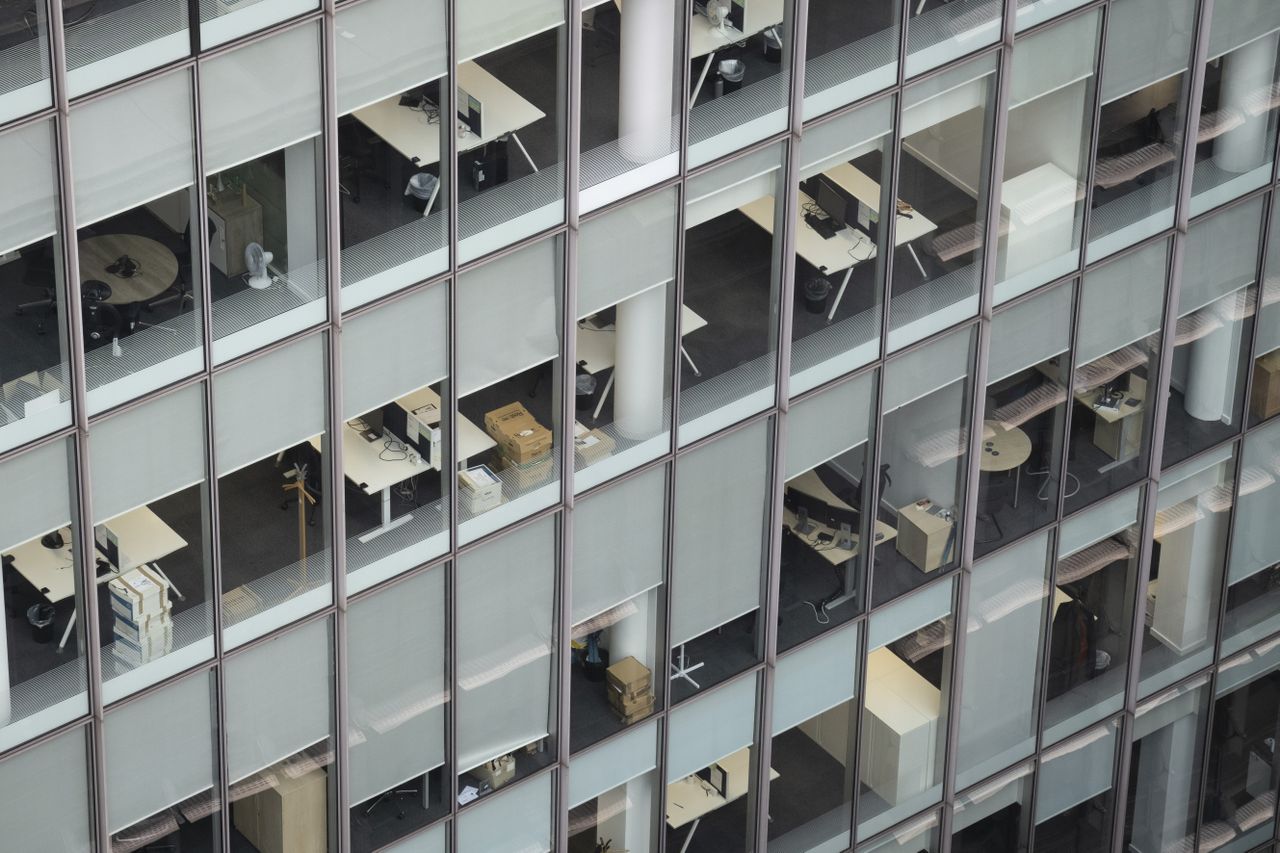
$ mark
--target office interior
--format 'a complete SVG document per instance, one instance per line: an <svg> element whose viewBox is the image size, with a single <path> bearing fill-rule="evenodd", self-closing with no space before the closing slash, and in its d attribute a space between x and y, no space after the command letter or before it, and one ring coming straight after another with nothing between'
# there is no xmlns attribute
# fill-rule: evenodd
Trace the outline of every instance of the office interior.
<svg viewBox="0 0 1280 853"><path fill-rule="evenodd" d="M1260 674L1249 672L1243 684L1237 679L1224 679L1220 684L1214 705L1207 762L1208 794L1202 805L1202 838L1233 842L1244 849L1263 842L1270 836L1270 817L1275 805L1274 785L1280 778L1275 747L1280 709L1280 680L1275 672Z"/></svg>

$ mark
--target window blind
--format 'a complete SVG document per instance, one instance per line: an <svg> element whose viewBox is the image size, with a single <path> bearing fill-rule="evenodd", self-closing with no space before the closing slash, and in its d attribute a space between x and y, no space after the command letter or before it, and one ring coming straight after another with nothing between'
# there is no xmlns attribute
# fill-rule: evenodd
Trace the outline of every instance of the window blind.
<svg viewBox="0 0 1280 853"><path fill-rule="evenodd" d="M555 525L548 518L492 541L459 558L458 569L458 744L457 769L465 771L546 736L549 728L555 546Z"/></svg>
<svg viewBox="0 0 1280 853"><path fill-rule="evenodd" d="M1270 0L1216 0L1210 25L1208 59L1213 60L1280 28L1280 5Z"/></svg>
<svg viewBox="0 0 1280 853"><path fill-rule="evenodd" d="M212 698L208 674L197 674L123 706L105 716L105 740L107 781L106 792L110 832L114 833L200 792L210 789L214 781Z"/></svg>
<svg viewBox="0 0 1280 853"><path fill-rule="evenodd" d="M551 849L552 776L544 773L534 779L487 798L477 806L462 813L458 820L458 853L544 853Z"/></svg>
<svg viewBox="0 0 1280 853"><path fill-rule="evenodd" d="M777 664L773 703L773 724L772 735L776 736L854 697L856 693L858 649L858 627L851 625L831 632L822 638L780 658Z"/></svg>
<svg viewBox="0 0 1280 853"><path fill-rule="evenodd" d="M331 667L329 620L316 620L266 642L228 660L225 665L228 781L234 783L328 737L331 732Z"/></svg>
<svg viewBox="0 0 1280 853"><path fill-rule="evenodd" d="M568 801L569 808L573 808L656 768L657 722L652 720L628 730L625 734L609 740L601 746L574 756L570 762Z"/></svg>
<svg viewBox="0 0 1280 853"><path fill-rule="evenodd" d="M971 361L970 331L963 330L905 354L889 363L884 390L884 410L887 414L955 382L965 380Z"/></svg>
<svg viewBox="0 0 1280 853"><path fill-rule="evenodd" d="M1226 295L1256 281L1261 233L1262 198L1256 198L1198 221L1189 229L1179 292L1178 315L1184 316L1205 306Z"/></svg>
<svg viewBox="0 0 1280 853"><path fill-rule="evenodd" d="M1087 732L1077 738L1047 751L1042 761L1036 795L1035 816L1037 825L1111 788L1116 737L1115 725L1108 723Z"/></svg>
<svg viewBox="0 0 1280 853"><path fill-rule="evenodd" d="M386 853L447 853L448 846L447 829L444 824L438 823L426 831L411 836L397 843L392 844L382 849Z"/></svg>
<svg viewBox="0 0 1280 853"><path fill-rule="evenodd" d="M989 55L948 70L913 85L905 90L902 133L904 138L971 110L984 108L994 87L996 67L994 55Z"/></svg>
<svg viewBox="0 0 1280 853"><path fill-rule="evenodd" d="M349 772L349 805L358 804L444 763L444 707L446 688L444 681L444 569L434 569L356 603L349 609L349 681L351 742Z"/></svg>
<svg viewBox="0 0 1280 853"><path fill-rule="evenodd" d="M201 67L201 99L206 173L211 174L321 134L320 58L318 25L299 26L211 59Z"/></svg>
<svg viewBox="0 0 1280 853"><path fill-rule="evenodd" d="M849 114L814 126L806 130L800 144L801 178L806 179L834 166L876 149L878 141L891 134L893 119L893 98L884 98Z"/></svg>
<svg viewBox="0 0 1280 853"><path fill-rule="evenodd" d="M446 331L447 285L438 285L349 320L344 324L342 333L343 395L343 419L353 418L415 390L442 380L447 375Z"/></svg>
<svg viewBox="0 0 1280 853"><path fill-rule="evenodd" d="M323 374L325 344L322 336L311 336L215 376L213 389L216 460L219 477L325 432L325 408Z"/></svg>
<svg viewBox="0 0 1280 853"><path fill-rule="evenodd" d="M988 384L992 384L1067 351L1069 344L1071 301L1071 285L1064 285L998 313L993 321L988 370Z"/></svg>
<svg viewBox="0 0 1280 853"><path fill-rule="evenodd" d="M680 476L676 479L675 548L670 630L672 646L679 645L759 607L763 545L761 526L765 517L769 430L766 422L761 421L719 439L691 453L682 460Z"/></svg>
<svg viewBox="0 0 1280 853"><path fill-rule="evenodd" d="M868 637L868 650L874 651L910 633L937 621L950 614L952 610L953 582L933 585L919 592L902 598L872 615Z"/></svg>
<svg viewBox="0 0 1280 853"><path fill-rule="evenodd" d="M1095 504L1086 511L1074 515L1062 523L1058 542L1058 558L1069 556L1084 548L1131 526L1136 522L1141 490L1136 488L1127 492L1110 497Z"/></svg>
<svg viewBox="0 0 1280 853"><path fill-rule="evenodd" d="M89 435L93 490L93 510L97 521L106 521L121 513L174 493L205 479L205 465L203 385L191 385L93 425Z"/></svg>
<svg viewBox="0 0 1280 853"><path fill-rule="evenodd" d="M68 446L62 441L55 441L14 457L0 465L0 481L5 484L3 506L0 516L0 551L23 543L69 523L71 494Z"/></svg>
<svg viewBox="0 0 1280 853"><path fill-rule="evenodd" d="M336 17L336 36L337 109L340 116L447 74L445 3L440 0L376 0L340 9Z"/></svg>
<svg viewBox="0 0 1280 853"><path fill-rule="evenodd" d="M875 374L873 370L793 405L787 419L786 442L786 476L788 480L803 473L868 440L872 414Z"/></svg>
<svg viewBox="0 0 1280 853"><path fill-rule="evenodd" d="M1160 242L1128 254L1086 275L1084 279L1076 354L1076 364L1085 365L1126 345L1143 339L1160 328L1163 308L1164 283L1167 272L1167 242Z"/></svg>
<svg viewBox="0 0 1280 853"><path fill-rule="evenodd" d="M676 189L672 187L627 204L582 224L579 243L579 281L577 317L586 316L674 278L677 200Z"/></svg>
<svg viewBox="0 0 1280 853"><path fill-rule="evenodd" d="M194 179L194 151L190 78L186 71L178 71L74 108L69 119L77 223L84 226L190 186Z"/></svg>
<svg viewBox="0 0 1280 853"><path fill-rule="evenodd" d="M1109 103L1186 70L1190 60L1196 0L1120 0L1110 5L1101 96L1103 103Z"/></svg>
<svg viewBox="0 0 1280 853"><path fill-rule="evenodd" d="M781 145L775 145L752 153L689 179L687 186L685 224L686 230L706 222L764 196L777 195L781 171Z"/></svg>
<svg viewBox="0 0 1280 853"><path fill-rule="evenodd" d="M1234 584L1280 561L1280 525L1276 524L1277 512L1280 508L1280 483L1273 484L1250 494L1239 495L1233 521L1233 540L1228 571L1229 583ZM1274 422L1248 434L1245 439L1241 464L1242 471L1255 468L1267 469L1280 454L1280 422Z"/></svg>
<svg viewBox="0 0 1280 853"><path fill-rule="evenodd" d="M659 585L663 575L665 488L666 468L654 468L579 502L575 508L572 592L572 623L576 625Z"/></svg>
<svg viewBox="0 0 1280 853"><path fill-rule="evenodd" d="M1049 93L1087 79L1093 75L1099 34L1099 14L1095 11L1070 18L1047 29L1041 30L1017 40L1013 54L1012 81L1010 91L1010 110Z"/></svg>
<svg viewBox="0 0 1280 853"><path fill-rule="evenodd" d="M558 296L562 267L559 238L552 238L532 245L461 275L457 282L459 395L463 396L556 357L559 351Z"/></svg>
<svg viewBox="0 0 1280 853"><path fill-rule="evenodd" d="M5 204L0 206L0 252L7 252L36 242L58 232L58 207L54 173L52 120L32 123L0 135L0 185L4 186Z"/></svg>
<svg viewBox="0 0 1280 853"><path fill-rule="evenodd" d="M681 704L671 712L668 745L667 780L669 784L693 773L753 743L757 685L757 677L745 677L701 697Z"/></svg>
<svg viewBox="0 0 1280 853"><path fill-rule="evenodd" d="M78 853L92 849L89 828L85 728L77 728L46 743L8 759L0 765L0 826L4 827L4 845L6 849L47 853Z"/></svg>
<svg viewBox="0 0 1280 853"><path fill-rule="evenodd" d="M475 2L465 2L458 5L457 38L458 63L476 58L499 48L512 44L563 24L565 20L564 0L508 0L500 5Z"/></svg>

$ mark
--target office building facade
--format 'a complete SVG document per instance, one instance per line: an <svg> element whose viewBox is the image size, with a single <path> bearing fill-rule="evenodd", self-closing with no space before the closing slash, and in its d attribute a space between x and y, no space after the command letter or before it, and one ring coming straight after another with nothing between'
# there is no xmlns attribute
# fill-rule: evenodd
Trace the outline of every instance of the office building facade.
<svg viewBox="0 0 1280 853"><path fill-rule="evenodd" d="M0 848L6 850L505 851L1256 851L1280 844L1280 419L1280 5L1268 0L539 0L35 0L0 9L0 591Z"/></svg>

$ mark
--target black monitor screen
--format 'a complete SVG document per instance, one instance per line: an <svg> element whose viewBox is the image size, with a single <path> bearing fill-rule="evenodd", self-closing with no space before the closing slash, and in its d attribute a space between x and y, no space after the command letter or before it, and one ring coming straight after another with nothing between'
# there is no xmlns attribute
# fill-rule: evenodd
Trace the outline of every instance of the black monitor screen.
<svg viewBox="0 0 1280 853"><path fill-rule="evenodd" d="M828 180L824 177L819 177L817 191L817 203L837 227L844 227L847 223L847 208L848 204L844 194Z"/></svg>

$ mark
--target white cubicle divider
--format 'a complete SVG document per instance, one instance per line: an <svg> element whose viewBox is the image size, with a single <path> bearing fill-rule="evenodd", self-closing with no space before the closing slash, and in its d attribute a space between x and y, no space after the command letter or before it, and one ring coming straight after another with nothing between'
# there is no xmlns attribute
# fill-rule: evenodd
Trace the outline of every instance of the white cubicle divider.
<svg viewBox="0 0 1280 853"><path fill-rule="evenodd" d="M670 714L668 745L667 783L673 783L739 750L749 746L753 743L757 687L757 677L749 676L719 687L702 696L679 705Z"/></svg>
<svg viewBox="0 0 1280 853"><path fill-rule="evenodd" d="M460 853L547 853L551 850L552 776L545 772L536 778L491 795L459 816L457 828L457 848Z"/></svg>

